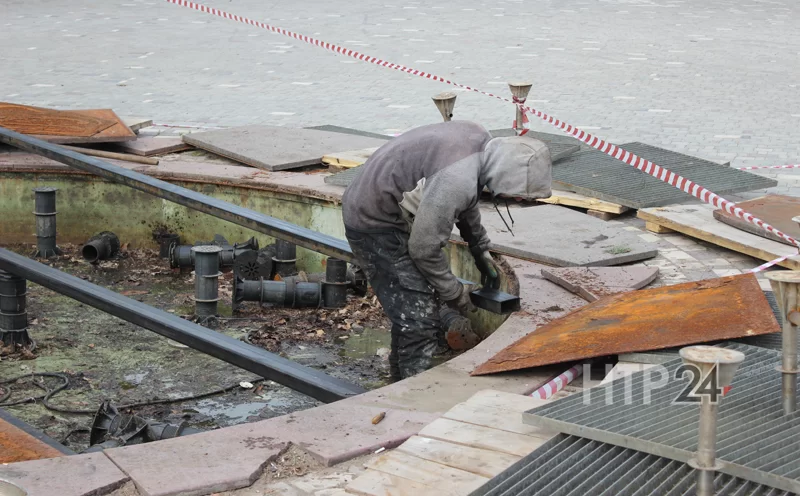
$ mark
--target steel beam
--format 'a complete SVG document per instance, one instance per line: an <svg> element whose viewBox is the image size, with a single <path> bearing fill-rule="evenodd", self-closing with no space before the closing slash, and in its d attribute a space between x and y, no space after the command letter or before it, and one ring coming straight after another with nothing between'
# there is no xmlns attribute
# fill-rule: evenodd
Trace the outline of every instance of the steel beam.
<svg viewBox="0 0 800 496"><path fill-rule="evenodd" d="M354 263L354 257L347 241L327 235L269 216L136 172L117 166L94 157L87 156L54 144L0 127L0 143L4 143L35 154L43 156L75 168L133 188L253 230L287 241L316 252ZM519 308L519 298L499 291L482 292L476 291L471 294L471 298L476 305L490 311L506 311Z"/></svg>
<svg viewBox="0 0 800 496"><path fill-rule="evenodd" d="M320 371L304 366L228 336L205 328L176 316L83 280L0 247L0 269L17 275L59 293L212 356L324 402L331 402L365 392L361 387L330 376Z"/></svg>

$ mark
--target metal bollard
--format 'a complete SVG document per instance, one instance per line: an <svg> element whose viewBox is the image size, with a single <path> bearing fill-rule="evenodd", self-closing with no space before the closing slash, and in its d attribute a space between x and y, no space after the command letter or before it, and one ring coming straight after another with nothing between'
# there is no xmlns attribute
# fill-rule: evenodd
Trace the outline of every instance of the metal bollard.
<svg viewBox="0 0 800 496"><path fill-rule="evenodd" d="M35 196L35 204L34 213L36 220L37 249L33 256L37 257L46 258L62 254L62 252L56 245L56 236L57 232L56 223L56 194L57 188L51 187L38 187L33 189Z"/></svg>
<svg viewBox="0 0 800 496"><path fill-rule="evenodd" d="M457 96L454 92L442 92L432 97L432 99L437 108L440 112L445 122L452 121L454 107Z"/></svg>
<svg viewBox="0 0 800 496"><path fill-rule="evenodd" d="M285 276L290 276L297 273L296 264L296 245L287 241L276 239L276 255L273 257L275 274L282 277Z"/></svg>
<svg viewBox="0 0 800 496"><path fill-rule="evenodd" d="M689 465L697 471L696 495L701 496L711 496L715 495L714 481L716 473L721 467L716 461L715 452L718 405L721 397L712 398L710 394L701 394L700 415L698 431L698 448L696 456L688 461ZM694 367L701 375L701 380L705 378L710 374L717 374L717 386L718 390L724 390L730 386L736 371L745 358L744 354L738 351L712 346L700 345L682 348L679 353L684 363Z"/></svg>
<svg viewBox="0 0 800 496"><path fill-rule="evenodd" d="M525 102L530 90L532 86L532 83L524 82L507 82L512 94L512 99L516 105L516 110L515 129L519 135L523 131L525 116L521 107Z"/></svg>
<svg viewBox="0 0 800 496"><path fill-rule="evenodd" d="M777 368L782 374L782 401L784 414L788 415L796 411L797 405L797 375L800 370L798 366L798 332L797 327L800 323L800 271L772 271L766 273L782 314L782 364Z"/></svg>
<svg viewBox="0 0 800 496"><path fill-rule="evenodd" d="M4 346L19 346L30 347L33 343L27 330L28 324L26 306L26 280L8 272L0 270L0 340Z"/></svg>
<svg viewBox="0 0 800 496"><path fill-rule="evenodd" d="M207 245L201 246L193 247L195 274L195 314L198 318L205 319L217 315L217 308L219 299L218 282L220 274L220 253L223 249L219 246Z"/></svg>
<svg viewBox="0 0 800 496"><path fill-rule="evenodd" d="M330 257L327 259L325 279L322 284L323 295L322 299L324 308L340 308L345 306L346 301L348 281L347 272L347 262Z"/></svg>

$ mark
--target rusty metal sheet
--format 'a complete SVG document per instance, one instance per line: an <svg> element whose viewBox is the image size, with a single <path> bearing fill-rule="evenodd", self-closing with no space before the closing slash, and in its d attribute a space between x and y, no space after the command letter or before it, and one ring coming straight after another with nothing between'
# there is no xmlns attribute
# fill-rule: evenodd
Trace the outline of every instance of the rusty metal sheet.
<svg viewBox="0 0 800 496"><path fill-rule="evenodd" d="M780 328L754 274L746 274L618 294L602 298L539 328L501 351L474 371L471 375L481 375L586 359L594 357L666 348L690 344L779 332Z"/></svg>
<svg viewBox="0 0 800 496"><path fill-rule="evenodd" d="M20 428L14 425L5 418L0 417L0 463L11 463L24 461L58 457L63 456L65 453L51 446Z"/></svg>
<svg viewBox="0 0 800 496"><path fill-rule="evenodd" d="M129 141L137 139L136 135L111 109L65 110L59 110L6 103L0 101L0 126L54 143L95 143Z"/></svg>
<svg viewBox="0 0 800 496"><path fill-rule="evenodd" d="M791 220L794 216L800 215L800 198L792 196L778 195L768 195L763 197L738 203L737 206L768 223L774 227L796 239L800 239L800 226ZM765 230L736 217L722 210L715 210L713 214L715 219L744 231L764 237L768 239L791 245L789 242Z"/></svg>

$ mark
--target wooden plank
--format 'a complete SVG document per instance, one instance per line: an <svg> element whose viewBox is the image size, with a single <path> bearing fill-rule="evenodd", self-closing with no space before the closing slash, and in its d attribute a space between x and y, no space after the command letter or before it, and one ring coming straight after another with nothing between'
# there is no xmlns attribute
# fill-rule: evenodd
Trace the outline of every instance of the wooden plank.
<svg viewBox="0 0 800 496"><path fill-rule="evenodd" d="M322 157L322 163L331 166L342 168L352 168L364 164L370 156L379 148L376 147L357 150L354 150L342 152L338 152L327 154Z"/></svg>
<svg viewBox="0 0 800 496"><path fill-rule="evenodd" d="M431 423L419 432L419 436L446 441L456 444L500 452L518 456L524 456L538 448L544 441L543 436L538 437L522 434L518 434L487 427L466 423L445 418L440 418Z"/></svg>
<svg viewBox="0 0 800 496"><path fill-rule="evenodd" d="M486 389L477 392L464 402L474 406L486 406L514 412L523 412L549 403L548 401L526 395L519 394L496 390Z"/></svg>
<svg viewBox="0 0 800 496"><path fill-rule="evenodd" d="M394 475L372 470L367 471L349 483L344 490L348 493L365 496L438 496L449 493L441 488L428 486L423 484Z"/></svg>
<svg viewBox="0 0 800 496"><path fill-rule="evenodd" d="M461 495L468 494L482 485L489 480L489 478L429 461L395 450L387 454L370 461L367 466L371 469L413 481L428 486L436 487L443 491L447 491L451 494L457 494Z"/></svg>
<svg viewBox="0 0 800 496"><path fill-rule="evenodd" d="M676 232L673 230L653 222L645 222L645 229L651 232L659 234L664 234Z"/></svg>
<svg viewBox="0 0 800 496"><path fill-rule="evenodd" d="M796 239L800 239L800 226L791 219L800 213L800 198L794 196L769 194L763 197L737 203L736 206L767 223L784 233ZM715 219L734 227L771 240L790 245L791 243L776 235L762 228L728 213L721 209L717 209L713 214Z"/></svg>
<svg viewBox="0 0 800 496"><path fill-rule="evenodd" d="M75 137L90 137L105 129L115 125L116 120L81 112L59 110L0 102L0 126L22 134Z"/></svg>
<svg viewBox="0 0 800 496"><path fill-rule="evenodd" d="M426 460L486 477L491 478L503 471L521 458L520 456L512 455L489 450L455 444L445 441L417 436L413 436L396 449L397 450L417 457Z"/></svg>
<svg viewBox="0 0 800 496"><path fill-rule="evenodd" d="M88 156L92 156L106 158L121 160L125 161L150 165L158 165L159 161L157 159L128 154L107 151L90 148L86 148L64 145L64 148L81 153Z"/></svg>
<svg viewBox="0 0 800 496"><path fill-rule="evenodd" d="M707 205L698 205L677 205L666 207L642 209L638 211L638 217L648 222L659 225L698 239L765 261L773 260L782 256L795 254L798 250L789 246L746 232L725 224L714 219L713 214L714 207ZM777 264L795 270L800 270L800 257L795 256Z"/></svg>
<svg viewBox="0 0 800 496"><path fill-rule="evenodd" d="M116 151L147 157L164 154L193 149L191 145L185 144L180 137L140 137L134 141L120 143L113 146Z"/></svg>
<svg viewBox="0 0 800 496"><path fill-rule="evenodd" d="M586 196L572 192L553 190L551 197L544 199L536 200L544 203L583 208L589 210L593 210L599 212L605 212L613 214L620 214L629 210L629 208L615 203Z"/></svg>
<svg viewBox="0 0 800 496"><path fill-rule="evenodd" d="M462 403L455 406L443 415L444 418L496 429L504 431L538 437L544 440L551 438L555 433L550 432L540 428L522 423L522 413L486 406Z"/></svg>

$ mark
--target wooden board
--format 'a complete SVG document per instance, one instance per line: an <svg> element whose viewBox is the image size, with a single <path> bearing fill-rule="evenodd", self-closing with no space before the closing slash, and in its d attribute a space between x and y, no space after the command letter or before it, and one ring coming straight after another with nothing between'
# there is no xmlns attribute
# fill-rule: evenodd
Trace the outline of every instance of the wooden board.
<svg viewBox="0 0 800 496"><path fill-rule="evenodd" d="M796 239L800 239L800 226L791 218L800 215L800 198L786 195L767 195L763 197L737 203L738 207L760 219L786 234ZM723 223L759 236L791 246L791 243L768 231L722 210L718 209L713 212L714 218Z"/></svg>
<svg viewBox="0 0 800 496"><path fill-rule="evenodd" d="M148 157L192 149L194 148L190 145L184 143L180 137L140 137L133 141L117 144L113 146L114 151Z"/></svg>
<svg viewBox="0 0 800 496"><path fill-rule="evenodd" d="M22 134L37 135L75 137L91 137L99 132L112 126L117 122L115 120L80 112L59 110L0 102L0 126Z"/></svg>
<svg viewBox="0 0 800 496"><path fill-rule="evenodd" d="M618 294L602 298L542 326L499 352L475 370L471 375L483 375L555 364L582 361L586 359L617 354L667 348L778 332L780 328L754 274L737 275Z"/></svg>
<svg viewBox="0 0 800 496"><path fill-rule="evenodd" d="M551 197L544 199L536 200L543 203L583 208L589 210L614 214L620 214L629 210L629 208L618 204L585 196L575 193L563 191L553 190Z"/></svg>
<svg viewBox="0 0 800 496"><path fill-rule="evenodd" d="M545 430L522 423L522 418L521 413L507 410L483 406L478 406L467 403L462 403L455 406L443 415L444 418L497 429L509 432L531 436L540 436L545 439L549 439L553 434Z"/></svg>
<svg viewBox="0 0 800 496"><path fill-rule="evenodd" d="M368 470L349 483L345 489L347 493L365 496L440 496L443 494L448 494L448 491L438 487L431 486L427 486L418 482L393 475L373 470Z"/></svg>
<svg viewBox="0 0 800 496"><path fill-rule="evenodd" d="M406 453L419 458L489 478L493 477L503 471L522 457L468 446L453 444L445 441L417 436L413 436L396 449L397 451Z"/></svg>
<svg viewBox="0 0 800 496"><path fill-rule="evenodd" d="M417 457L395 450L371 461L367 464L367 468L410 480L423 485L436 487L451 494L465 495L476 489L489 480L489 478L436 463L432 463Z"/></svg>
<svg viewBox="0 0 800 496"><path fill-rule="evenodd" d="M114 125L99 132L89 137L41 136L34 136L50 142L71 144L82 143L97 143L116 142L131 141L137 139L137 135L119 118L113 110L107 109L91 109L87 110L65 111L79 113L105 119L114 120Z"/></svg>
<svg viewBox="0 0 800 496"><path fill-rule="evenodd" d="M535 436L512 433L488 427L471 424L440 417L419 432L419 436L446 441L451 443L485 449L518 456L525 456L540 446L545 440L546 436Z"/></svg>
<svg viewBox="0 0 800 496"><path fill-rule="evenodd" d="M331 166L342 168L352 168L364 164L370 156L379 148L376 147L364 149L333 153L322 156L322 163Z"/></svg>
<svg viewBox="0 0 800 496"><path fill-rule="evenodd" d="M642 209L638 211L637 216L649 223L655 224L716 245L766 261L770 261L782 256L796 254L797 250L791 247L738 229L718 221L713 216L714 207L707 205L696 205L677 205L666 207ZM777 264L795 270L800 270L800 257L795 256Z"/></svg>
<svg viewBox="0 0 800 496"><path fill-rule="evenodd" d="M153 120L136 117L122 117L123 123L131 129L134 133L138 133L139 130L143 128L153 126Z"/></svg>

